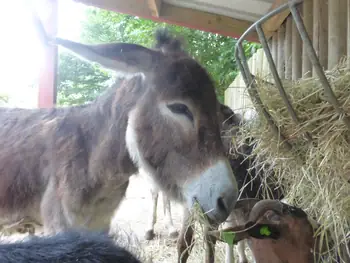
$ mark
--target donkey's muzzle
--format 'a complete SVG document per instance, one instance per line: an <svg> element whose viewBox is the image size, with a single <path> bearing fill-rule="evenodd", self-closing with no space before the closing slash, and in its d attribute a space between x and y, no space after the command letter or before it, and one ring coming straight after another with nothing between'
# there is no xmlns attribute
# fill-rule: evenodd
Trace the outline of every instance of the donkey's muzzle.
<svg viewBox="0 0 350 263"><path fill-rule="evenodd" d="M225 221L233 209L238 197L238 187L232 170L227 159L220 159L217 163L210 167L197 177L186 185L185 192L187 203L190 209L197 203L201 209L208 218L211 223L215 224L219 224Z"/></svg>

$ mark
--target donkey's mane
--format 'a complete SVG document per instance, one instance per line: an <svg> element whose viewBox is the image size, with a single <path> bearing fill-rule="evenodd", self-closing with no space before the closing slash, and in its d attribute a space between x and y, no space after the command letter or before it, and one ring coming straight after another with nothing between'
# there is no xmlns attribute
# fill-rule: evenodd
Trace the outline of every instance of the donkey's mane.
<svg viewBox="0 0 350 263"><path fill-rule="evenodd" d="M176 37L172 34L170 33L169 29L165 28L158 28L155 32L155 41L156 39L155 47L156 49L160 49L172 52L184 52L183 45L183 40L178 37Z"/></svg>

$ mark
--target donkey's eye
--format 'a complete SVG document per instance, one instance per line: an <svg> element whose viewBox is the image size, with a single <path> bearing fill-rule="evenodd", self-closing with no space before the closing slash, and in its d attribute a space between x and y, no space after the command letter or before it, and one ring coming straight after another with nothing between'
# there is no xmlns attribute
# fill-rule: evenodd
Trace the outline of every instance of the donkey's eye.
<svg viewBox="0 0 350 263"><path fill-rule="evenodd" d="M193 119L193 114L191 112L185 104L177 103L173 103L175 104L170 104L166 106L172 111L172 112L176 114L180 114L184 115L188 118L193 122L194 118Z"/></svg>

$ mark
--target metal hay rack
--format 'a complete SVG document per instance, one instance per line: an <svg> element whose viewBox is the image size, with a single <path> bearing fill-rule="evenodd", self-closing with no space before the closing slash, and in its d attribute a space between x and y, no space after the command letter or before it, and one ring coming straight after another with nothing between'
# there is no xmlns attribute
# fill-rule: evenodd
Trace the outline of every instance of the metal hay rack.
<svg viewBox="0 0 350 263"><path fill-rule="evenodd" d="M265 34L262 28L263 23L276 15L288 9L290 10L292 17L302 41L306 48L306 52L321 83L327 100L341 117L348 130L350 130L350 118L346 114L344 110L341 106L333 91L329 82L326 77L311 40L307 32L302 18L298 9L298 5L304 1L302 0L293 0L268 13L249 27L242 35L237 42L235 49L235 57L240 71L247 88L248 93L258 111L262 113L266 119L272 131L277 138L282 141L285 147L290 150L292 146L278 128L275 121L263 103L257 89L257 83L249 68L246 55L245 55L242 43L248 35L254 31L256 31L267 59L275 84L287 108L287 110L295 124L299 124L300 122L296 112L291 103L288 97L279 75ZM303 134L309 142L312 142L312 136L308 133Z"/></svg>

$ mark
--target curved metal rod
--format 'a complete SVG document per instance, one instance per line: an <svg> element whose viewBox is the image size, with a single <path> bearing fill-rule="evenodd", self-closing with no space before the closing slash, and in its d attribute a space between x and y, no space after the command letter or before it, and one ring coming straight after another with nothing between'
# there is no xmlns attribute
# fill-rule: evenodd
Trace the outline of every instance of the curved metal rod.
<svg viewBox="0 0 350 263"><path fill-rule="evenodd" d="M269 48L267 42L266 37L261 27L261 24L269 19L274 16L288 8L292 5L294 6L303 2L303 0L294 0L279 7L264 16L250 26L242 35L237 42L235 50L235 56L239 66L239 64L247 64L245 55L242 47L242 43L244 39L248 34L254 30L256 30L258 34L267 58L272 73L277 87L283 100L287 107L287 109L293 120L296 124L300 123L299 119L290 101L289 100L279 76ZM247 88L249 84L253 89L252 91L248 88L248 92L251 98L255 99L261 111L275 134L280 134L279 128L276 126L275 122L272 117L263 105L260 97L257 91L257 87L249 79L248 75L251 76L251 74L248 65L245 67L241 67L240 69L246 83ZM306 131L305 135L308 141L311 142L312 138L310 134ZM287 142L287 149L292 149L291 145ZM286 142L285 138L282 134L283 141Z"/></svg>
<svg viewBox="0 0 350 263"><path fill-rule="evenodd" d="M308 56L314 67L315 71L318 76L320 80L329 103L333 106L340 116L343 116L343 121L350 131L350 119L346 113L337 99L327 79L318 59L310 38L307 33L306 29L299 12L295 6L289 3L290 9L296 25L300 35L306 47Z"/></svg>
<svg viewBox="0 0 350 263"><path fill-rule="evenodd" d="M277 71L276 66L272 57L270 49L267 42L266 37L260 24L256 25L256 30L266 55L269 65L270 69L275 81L275 84L283 100L287 107L287 110L291 116L293 121L298 125L300 124L300 121L290 101L284 88L280 77ZM308 141L311 142L312 138L310 134L306 131L305 135Z"/></svg>
<svg viewBox="0 0 350 263"><path fill-rule="evenodd" d="M303 2L305 0L296 0L292 1L289 1L291 2L280 6L261 18L250 26L241 36L238 40L236 45L242 44L241 43L251 31L255 29L256 25L264 23L264 22L283 11L288 8L289 8L290 3L291 5L295 5ZM237 48L236 50L235 54L237 52Z"/></svg>
<svg viewBox="0 0 350 263"><path fill-rule="evenodd" d="M244 80L246 84L249 95L255 102L255 106L259 108L271 127L273 132L277 137L284 138L282 134L280 134L279 129L276 125L275 122L262 103L261 99L257 91L256 83L253 78L250 72L242 46L242 43L248 34L249 34L255 29L258 34L269 63L270 69L275 80L276 85L285 104L294 122L299 123L299 119L288 98L276 69L276 66L272 58L270 49L269 49L266 38L261 27L261 24L288 8L291 10L291 13L302 40L305 44L308 56L314 67L316 73L319 77L328 101L334 108L341 117L346 126L350 131L350 118L346 113L337 99L329 83L321 66L304 25L301 17L296 5L302 3L304 0L292 0L267 14L251 25L242 35L238 40L236 44L235 53L236 60ZM306 137L310 142L312 139L310 133L306 132Z"/></svg>
<svg viewBox="0 0 350 263"><path fill-rule="evenodd" d="M258 93L255 80L250 73L248 65L245 56L243 48L241 44L237 44L236 48L239 52L235 54L236 56L236 61L238 65L242 75L244 81L247 87L247 90L255 105L262 113L266 119L272 130L277 139L282 141L284 145L288 150L292 149L291 143L288 143L284 135L280 131L275 122L273 118L265 107ZM245 59L240 59L239 56L240 55Z"/></svg>

